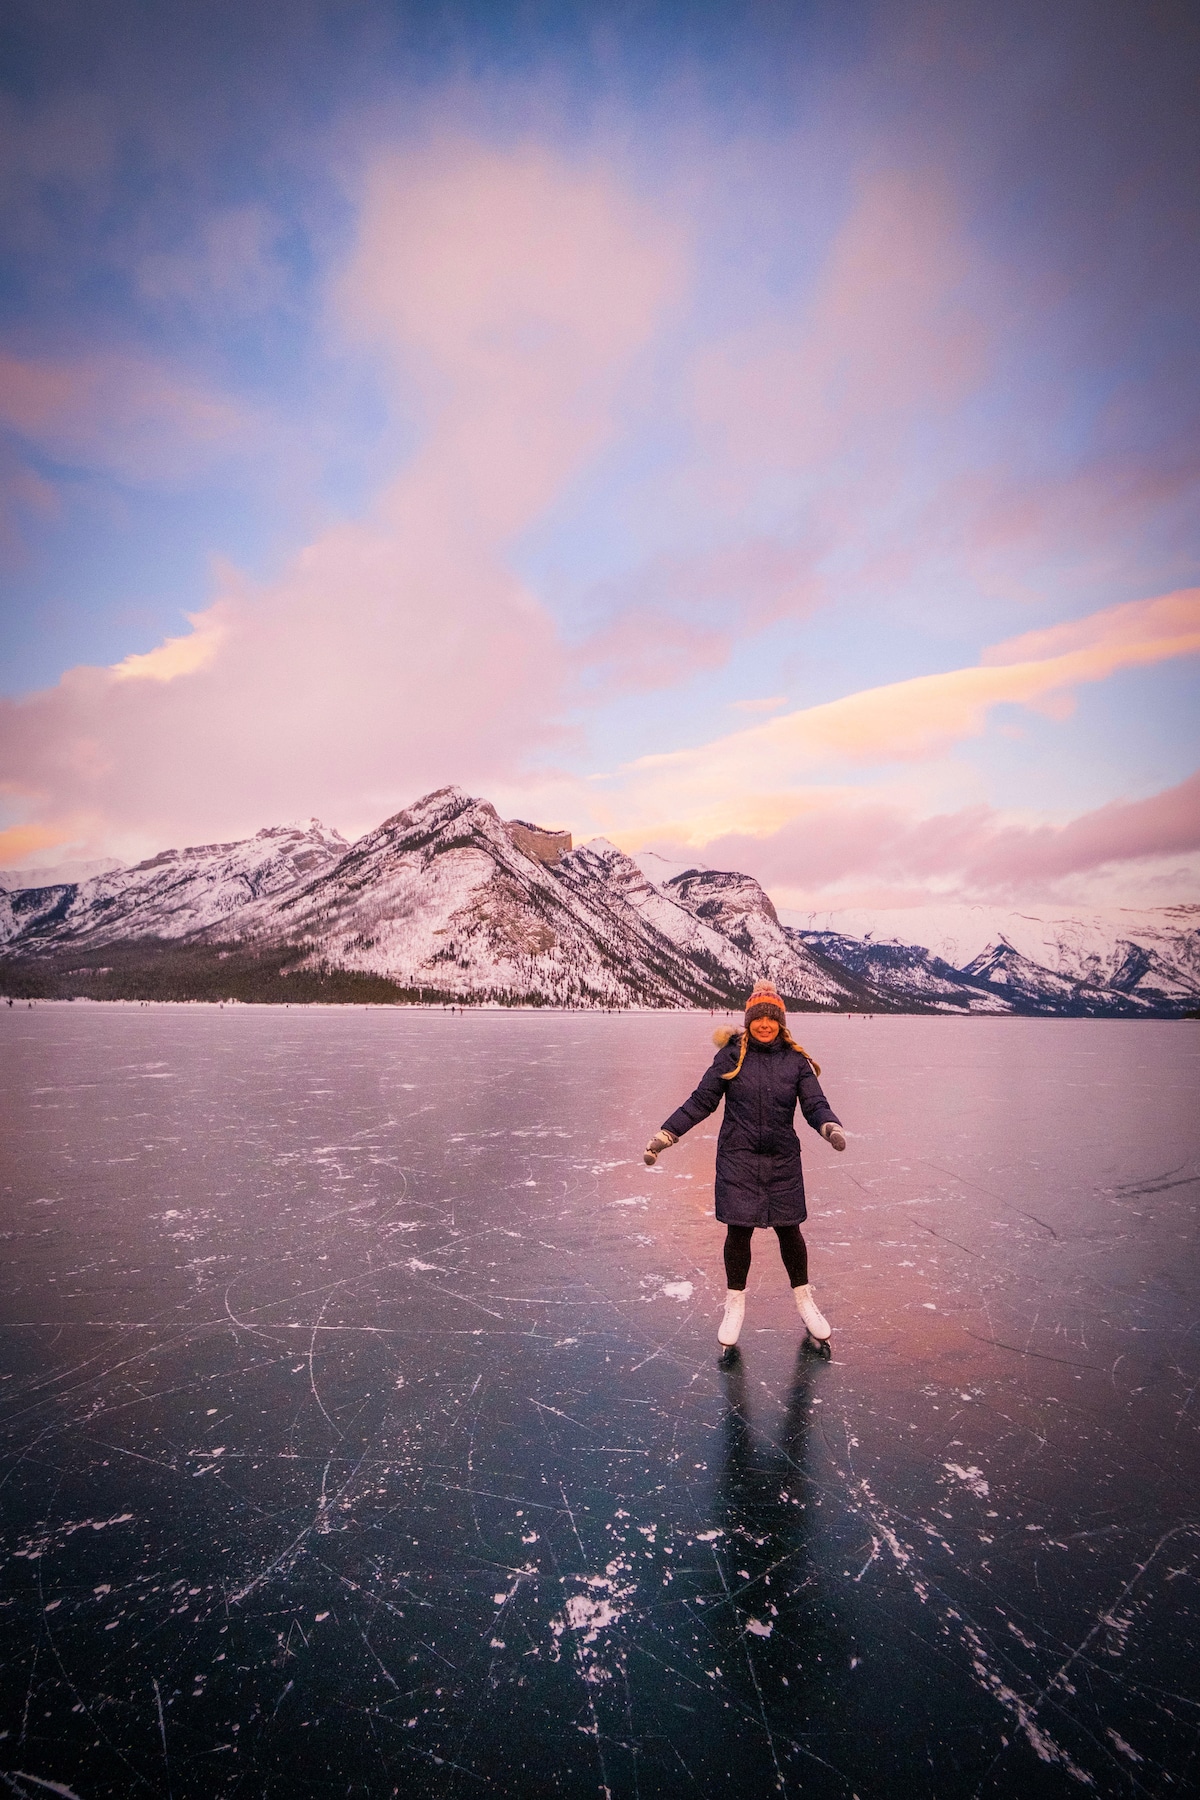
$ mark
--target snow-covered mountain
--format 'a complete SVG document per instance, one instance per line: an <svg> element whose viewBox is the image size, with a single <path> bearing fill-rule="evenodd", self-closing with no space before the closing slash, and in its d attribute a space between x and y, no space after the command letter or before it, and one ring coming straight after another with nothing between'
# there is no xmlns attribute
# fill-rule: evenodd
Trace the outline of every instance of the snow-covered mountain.
<svg viewBox="0 0 1200 1800"><path fill-rule="evenodd" d="M707 872L709 866L694 860L670 859L654 851L638 851L632 859L644 875L654 884L661 887L674 876L697 871ZM606 841L597 839L591 842Z"/></svg>
<svg viewBox="0 0 1200 1800"><path fill-rule="evenodd" d="M118 869L122 866L115 857L64 862L51 868L33 868L18 870L0 870L0 889L11 891L56 885L77 884L97 875Z"/></svg>
<svg viewBox="0 0 1200 1800"><path fill-rule="evenodd" d="M1192 1001L1200 994L1200 905L1180 905L1136 913L1129 908L1117 915L1115 939L1107 951L1092 943L1087 951L1087 978L1103 980L1113 989L1156 1004L1165 1001Z"/></svg>
<svg viewBox="0 0 1200 1800"><path fill-rule="evenodd" d="M780 993L808 1005L860 1010L879 1004L877 996L847 969L818 957L803 941L788 934L780 922L773 903L756 880L741 873L691 869L670 878L662 889L666 896L742 952L751 981L759 977L771 978Z"/></svg>
<svg viewBox="0 0 1200 1800"><path fill-rule="evenodd" d="M307 959L355 971L384 974L405 989L449 997L588 1006L724 1004L733 985L722 968L693 961L664 930L625 899L619 884L591 878L586 858L560 850L552 833L544 840L555 845L552 862L519 847L534 836L523 822L509 829L490 804L448 787L425 797L355 843L337 862L288 894L246 907L237 924L239 939L291 942L304 948Z"/></svg>
<svg viewBox="0 0 1200 1800"><path fill-rule="evenodd" d="M847 943L859 941L878 949L920 945L947 966L962 971L1005 944L1036 967L1089 988L1108 989L1157 1004L1200 998L1200 905L1188 904L1141 909L1121 908L1067 914L1053 910L1037 912L947 903L880 915L857 909L793 919L806 941L815 944L835 937Z"/></svg>
<svg viewBox="0 0 1200 1800"><path fill-rule="evenodd" d="M632 859L601 837L573 851L560 867L561 878L576 883L579 893L616 895L673 945L720 990L740 997L762 975L773 979L780 993L801 1006L859 1010L878 1004L878 999L846 970L830 968L803 944L790 942L767 895L751 877L691 869L660 884L644 873L644 859Z"/></svg>
<svg viewBox="0 0 1200 1800"><path fill-rule="evenodd" d="M1110 919L1039 918L1020 914L990 916L992 934L975 954L957 964L925 947L870 935L859 938L845 932L787 927L789 932L884 993L941 1010L996 1010L995 1001L1005 1002L1001 1010L1077 1016L1174 1016L1200 1007L1200 906L1184 905L1135 913L1128 909ZM951 933L931 933L952 949L963 924L956 919Z"/></svg>
<svg viewBox="0 0 1200 1800"><path fill-rule="evenodd" d="M1071 1004L1077 997L1081 984L1035 963L1003 939L988 947L965 966L963 975L1003 990L1009 997L1037 1010L1056 1010Z"/></svg>
<svg viewBox="0 0 1200 1800"><path fill-rule="evenodd" d="M349 848L340 834L314 819L300 824L265 829L247 841L167 850L131 868L112 870L85 881L0 893L0 944L28 950L42 946L83 947L150 937L169 940L194 937L213 927L236 934L235 919L255 900L281 896L334 861Z"/></svg>
<svg viewBox="0 0 1200 1800"><path fill-rule="evenodd" d="M800 941L835 965L847 969L877 994L887 996L890 1001L925 1010L952 1013L1007 1013L1013 1011L1012 996L976 981L921 946L875 941L833 932L805 931L786 926L789 937Z"/></svg>
<svg viewBox="0 0 1200 1800"><path fill-rule="evenodd" d="M1171 908L1105 943L1093 932L1060 930L1055 968L1000 932L963 964L922 946L782 924L767 893L747 874L635 860L602 838L573 849L568 834L499 818L494 806L451 787L427 795L351 845L317 820L264 830L246 841L166 851L132 868L111 870L84 881L0 891L0 971L57 968L72 976L114 973L75 965L75 954L111 947L124 979L140 958L180 945L193 972L232 954L268 960L282 998L288 973L337 972L355 980L382 979L392 996L583 1006L722 1006L740 1004L754 979L768 975L795 1008L1176 1017L1200 1004L1200 907Z"/></svg>

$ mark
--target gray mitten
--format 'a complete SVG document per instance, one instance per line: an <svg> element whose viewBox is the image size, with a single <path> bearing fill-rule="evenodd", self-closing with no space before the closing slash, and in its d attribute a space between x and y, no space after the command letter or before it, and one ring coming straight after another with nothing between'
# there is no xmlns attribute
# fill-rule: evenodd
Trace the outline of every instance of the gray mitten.
<svg viewBox="0 0 1200 1800"><path fill-rule="evenodd" d="M652 1166L656 1163L658 1155L667 1148L673 1146L677 1141L675 1135L665 1130L660 1130L650 1140L645 1149L643 1159L647 1166Z"/></svg>
<svg viewBox="0 0 1200 1800"><path fill-rule="evenodd" d="M828 1121L821 1128L821 1134L836 1152L844 1151L846 1147L846 1138L842 1127L834 1121Z"/></svg>

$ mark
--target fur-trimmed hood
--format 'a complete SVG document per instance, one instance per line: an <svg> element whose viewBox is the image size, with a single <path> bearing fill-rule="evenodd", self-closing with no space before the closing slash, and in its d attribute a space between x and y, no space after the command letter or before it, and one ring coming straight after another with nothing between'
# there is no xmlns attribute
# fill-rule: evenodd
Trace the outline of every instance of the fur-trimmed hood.
<svg viewBox="0 0 1200 1800"><path fill-rule="evenodd" d="M743 1031L727 1026L719 1026L713 1031L712 1040L717 1049L721 1049L733 1042L742 1038ZM784 1030L784 1041L803 1055L810 1063L815 1074L819 1077L821 1070L821 1066L804 1047L791 1038L785 1025Z"/></svg>

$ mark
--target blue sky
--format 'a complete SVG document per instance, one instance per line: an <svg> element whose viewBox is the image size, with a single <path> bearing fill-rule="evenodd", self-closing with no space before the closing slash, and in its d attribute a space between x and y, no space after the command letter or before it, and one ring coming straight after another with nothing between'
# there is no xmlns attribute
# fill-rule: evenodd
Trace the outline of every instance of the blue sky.
<svg viewBox="0 0 1200 1800"><path fill-rule="evenodd" d="M495 6L146 5L8 6L0 39L0 558L4 579L0 864L10 867L232 836L313 811L351 833L449 780L526 817L760 873L793 910L902 909L940 900L1034 905L1160 904L1196 898L1200 185L1195 12L1171 5Z"/></svg>

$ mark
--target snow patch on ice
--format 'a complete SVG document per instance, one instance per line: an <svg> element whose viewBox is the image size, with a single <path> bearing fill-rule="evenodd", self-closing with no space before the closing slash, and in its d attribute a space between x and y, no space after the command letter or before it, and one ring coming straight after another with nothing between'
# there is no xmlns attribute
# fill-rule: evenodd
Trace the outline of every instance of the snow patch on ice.
<svg viewBox="0 0 1200 1800"><path fill-rule="evenodd" d="M962 1466L952 1462L945 1462L942 1467L980 1499L989 1497L989 1485L981 1470L975 1465Z"/></svg>
<svg viewBox="0 0 1200 1800"><path fill-rule="evenodd" d="M41 1538L25 1538L20 1546L12 1553L16 1557L36 1561L50 1549L79 1531L88 1529L100 1531L112 1526L132 1521L134 1515L129 1512L122 1512L105 1519L95 1520L90 1518L80 1521L68 1521Z"/></svg>
<svg viewBox="0 0 1200 1800"><path fill-rule="evenodd" d="M597 1599L582 1595L569 1597L565 1609L568 1623L573 1630L584 1633L584 1643L595 1643L600 1630L614 1623L624 1616L624 1609L618 1608L607 1598Z"/></svg>

